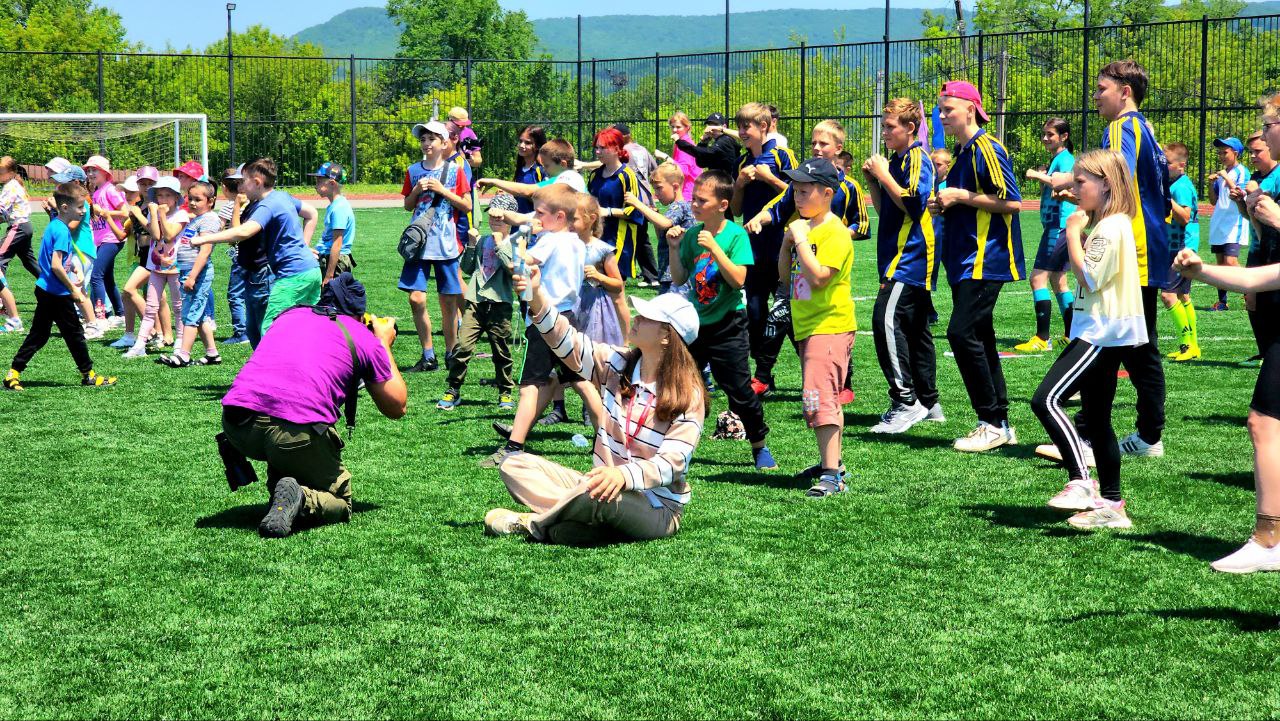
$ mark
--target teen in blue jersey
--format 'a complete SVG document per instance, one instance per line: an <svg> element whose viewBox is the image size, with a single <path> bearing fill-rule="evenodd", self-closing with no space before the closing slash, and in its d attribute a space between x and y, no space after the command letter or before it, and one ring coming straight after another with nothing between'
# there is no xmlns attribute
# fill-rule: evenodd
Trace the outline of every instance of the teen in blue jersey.
<svg viewBox="0 0 1280 721"><path fill-rule="evenodd" d="M919 141L915 140L921 120L919 105L909 98L896 98L884 107L880 134L892 157L874 155L861 166L870 195L880 219L877 231L877 267L881 282L874 308L873 329L878 359L888 385L891 406L871 432L896 434L904 432L923 420L944 420L936 385L936 359L929 318L932 309L931 292L935 286L939 264L931 214L926 209L933 192L935 167Z"/></svg>
<svg viewBox="0 0 1280 721"><path fill-rule="evenodd" d="M929 201L930 212L944 216L946 227L940 250L952 289L953 311L946 334L979 422L973 431L954 443L955 450L978 453L1016 442L1016 434L1008 423L1008 396L996 342L993 320L994 307L1004 283L1024 279L1023 251L1018 216L1022 201L1009 156L1003 145L979 126L989 120L976 87L965 81L944 82L940 95L944 127L960 146L944 188Z"/></svg>
<svg viewBox="0 0 1280 721"><path fill-rule="evenodd" d="M855 241L869 237L870 224L866 202L866 195L861 186L851 177L840 170L839 182L831 203L831 212L841 219L850 230ZM789 300L783 297L773 304L768 317L764 345L757 355L757 378L770 377L785 338L795 343L791 321ZM759 234L767 226L785 227L791 220L798 218L792 186L788 185L785 191L774 198L758 213L744 224L748 232ZM835 164L843 149L846 136L844 128L836 120L824 120L815 125L811 137L812 156L823 158ZM852 361L846 375L846 388L841 391L840 404L853 402Z"/></svg>
<svg viewBox="0 0 1280 721"><path fill-rule="evenodd" d="M1057 173L1071 173L1074 165L1073 146L1068 122L1061 118L1052 118L1043 125L1041 141L1052 159L1047 167L1027 169L1026 177L1043 185L1040 204L1042 234L1030 277L1036 322L1036 334L1026 342L1015 346L1016 351L1024 353L1039 353L1054 349L1050 334L1050 321L1052 313L1051 296L1056 294L1064 325L1063 338L1069 337L1074 296L1067 285L1068 255L1061 244L1067 219L1075 209L1075 205L1056 196L1053 190L1052 176Z"/></svg>
<svg viewBox="0 0 1280 721"><path fill-rule="evenodd" d="M630 157L624 147L622 134L614 128L608 128L598 133L594 141L596 156L603 164L594 172L588 184L588 190L599 202L604 219L604 229L599 239L614 246L619 269L624 280L639 275L635 255L639 228L648 221L636 208L625 205L624 196L629 193L641 196L639 180L634 170L626 164Z"/></svg>
<svg viewBox="0 0 1280 721"><path fill-rule="evenodd" d="M795 156L786 147L778 147L775 140L767 139L772 117L767 107L758 103L748 103L740 108L734 120L745 148L739 167L731 209L734 216L752 220L773 199L787 188L784 172L796 166ZM758 232L748 232L755 262L749 269L744 290L746 299L751 353L757 365L752 385L757 394L767 393L774 386L768 357L761 363L762 356L766 353L765 328L770 311L770 297L779 292L777 265L784 229L782 224L763 226Z"/></svg>
<svg viewBox="0 0 1280 721"><path fill-rule="evenodd" d="M528 185L536 185L548 176L538 158L543 145L548 141L545 131L541 126L532 125L522 128L518 135L517 152L513 182ZM516 196L517 210L521 215L533 213L533 203L529 197Z"/></svg>

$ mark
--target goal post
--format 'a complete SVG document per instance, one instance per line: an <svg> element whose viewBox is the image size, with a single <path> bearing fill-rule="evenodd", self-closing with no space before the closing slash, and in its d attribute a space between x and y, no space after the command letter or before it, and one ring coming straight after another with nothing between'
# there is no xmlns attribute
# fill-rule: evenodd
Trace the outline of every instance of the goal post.
<svg viewBox="0 0 1280 721"><path fill-rule="evenodd" d="M52 157L61 156L76 164L83 163L89 155L105 155L114 167L124 169L150 165L163 169L174 169L188 160L197 159L209 173L208 122L205 114L35 113L0 113L0 149L23 165L42 165Z"/></svg>

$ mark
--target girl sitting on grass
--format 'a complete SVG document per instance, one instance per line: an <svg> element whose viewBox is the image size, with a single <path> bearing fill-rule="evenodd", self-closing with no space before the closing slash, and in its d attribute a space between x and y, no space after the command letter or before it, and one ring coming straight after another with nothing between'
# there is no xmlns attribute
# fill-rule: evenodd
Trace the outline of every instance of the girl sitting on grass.
<svg viewBox="0 0 1280 721"><path fill-rule="evenodd" d="M664 294L651 301L634 300L638 317L630 328L631 349L600 344L572 328L541 290L538 268L532 267L529 276L514 277L516 292L532 289L530 305L534 326L567 367L590 378L604 399L606 414L595 442L593 468L585 475L530 453L518 452L505 458L498 469L512 497L533 509L527 514L500 508L491 510L485 517L486 532L495 535L519 535L557 544L586 545L618 540L639 540L668 537L678 532L682 513L691 496L686 473L701 432L705 411L705 394L700 375L687 346L698 336L698 314L689 301L674 294Z"/></svg>

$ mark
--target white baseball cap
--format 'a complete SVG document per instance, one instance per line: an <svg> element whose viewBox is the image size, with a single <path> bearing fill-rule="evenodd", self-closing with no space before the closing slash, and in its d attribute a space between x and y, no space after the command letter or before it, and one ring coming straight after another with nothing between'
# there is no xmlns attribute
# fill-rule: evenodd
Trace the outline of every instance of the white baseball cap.
<svg viewBox="0 0 1280 721"><path fill-rule="evenodd" d="M138 192L140 189L138 185L138 177L135 175L129 175L122 184L122 188L126 191L131 192Z"/></svg>
<svg viewBox="0 0 1280 721"><path fill-rule="evenodd" d="M651 300L639 298L630 298L631 302L638 316L671 325L686 345L696 341L700 323L696 309L685 297L675 293L663 293Z"/></svg>
<svg viewBox="0 0 1280 721"><path fill-rule="evenodd" d="M415 125L412 130L412 133L415 138L420 140L423 132L429 132L437 135L443 138L449 138L449 133L448 129L444 123L437 120L433 120L426 123L420 123Z"/></svg>
<svg viewBox="0 0 1280 721"><path fill-rule="evenodd" d="M182 195L181 187L177 178L172 176L164 176L157 181L153 189L156 191L166 189L180 196Z"/></svg>

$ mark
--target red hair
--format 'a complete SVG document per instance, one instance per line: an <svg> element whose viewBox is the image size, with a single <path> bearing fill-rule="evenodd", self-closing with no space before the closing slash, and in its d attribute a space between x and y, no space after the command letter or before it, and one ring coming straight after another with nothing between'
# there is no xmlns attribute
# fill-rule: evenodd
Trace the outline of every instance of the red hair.
<svg viewBox="0 0 1280 721"><path fill-rule="evenodd" d="M595 135L594 145L609 148L617 153L621 162L625 163L629 162L629 155L624 146L622 133L611 127L600 131Z"/></svg>

